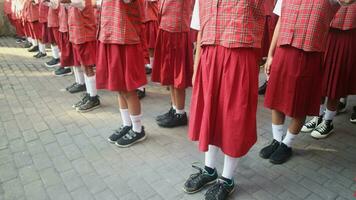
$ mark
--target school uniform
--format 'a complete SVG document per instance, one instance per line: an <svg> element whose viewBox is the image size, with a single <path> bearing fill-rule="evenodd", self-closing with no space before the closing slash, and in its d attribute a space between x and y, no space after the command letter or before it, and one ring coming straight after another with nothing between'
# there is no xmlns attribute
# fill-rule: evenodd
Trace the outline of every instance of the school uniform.
<svg viewBox="0 0 356 200"><path fill-rule="evenodd" d="M50 4L49 3L48 18L47 16L48 24L48 40L47 42L51 44L58 44L59 42L59 11L58 2L54 2Z"/></svg>
<svg viewBox="0 0 356 200"><path fill-rule="evenodd" d="M326 47L326 42L330 24L334 16L340 7L339 4L331 1L317 0L306 1L300 0L283 0L280 16L281 24L278 41L271 67L270 75L264 103L265 107L281 112L288 116L295 118L300 118L309 115L315 116L319 114L319 108L321 96L322 74L323 53Z"/></svg>
<svg viewBox="0 0 356 200"><path fill-rule="evenodd" d="M98 35L98 42L97 77L97 89L106 89L112 91L123 91L128 92L133 91L138 88L145 85L147 82L144 65L144 61L142 33L143 29L143 12L142 1L134 1L130 3L125 3L121 0L117 1L102 0L101 12Z"/></svg>
<svg viewBox="0 0 356 200"><path fill-rule="evenodd" d="M9 21L12 26L15 26L14 21L12 18L12 14L10 13L12 13L11 9L12 5L12 1L10 0L5 0L4 3L4 8L3 6L4 12L4 13L6 17Z"/></svg>
<svg viewBox="0 0 356 200"><path fill-rule="evenodd" d="M155 49L152 76L152 81L161 83L163 85L171 85L175 88L180 89L184 89L192 85L191 84L193 69L193 54L192 43L190 35L190 20L193 7L193 0L161 0L159 10L159 27Z"/></svg>
<svg viewBox="0 0 356 200"><path fill-rule="evenodd" d="M258 61L260 53L261 43L265 20L262 5L262 1L223 1L205 0L199 2L200 10L201 50L200 61L197 70L193 89L190 113L189 130L189 138L194 141L199 141L199 149L202 151L207 151L210 144L218 147L222 150L224 154L235 158L244 156L255 143L257 138L256 127L257 94L258 84Z"/></svg>
<svg viewBox="0 0 356 200"><path fill-rule="evenodd" d="M24 5L24 14L25 18L27 21L26 26L27 24L27 30L29 35L30 33L31 38L36 39L41 39L42 37L42 27L40 23L39 22L39 5L38 3L34 3L30 0L26 0L26 1Z"/></svg>
<svg viewBox="0 0 356 200"><path fill-rule="evenodd" d="M273 9L275 4L275 0L266 0L264 3L265 23L264 28L264 32L262 42L261 52L262 52L261 56L263 57L267 57L268 55L269 48L271 43L275 27L278 20L278 16L273 13Z"/></svg>
<svg viewBox="0 0 356 200"><path fill-rule="evenodd" d="M148 49L154 49L155 47L156 40L158 29L159 24L158 23L158 1L156 0L143 0L143 16L144 32L147 44Z"/></svg>
<svg viewBox="0 0 356 200"><path fill-rule="evenodd" d="M22 18L22 14L23 4L18 0L11 0L11 6L10 10L11 10L10 18L12 19L14 27L15 27L16 33L18 36L23 37L25 36L24 28Z"/></svg>
<svg viewBox="0 0 356 200"><path fill-rule="evenodd" d="M44 44L48 43L48 35L49 33L47 24L48 12L49 8L43 0L40 0L39 3L39 23L41 24L42 28L42 35L41 40Z"/></svg>
<svg viewBox="0 0 356 200"><path fill-rule="evenodd" d="M323 88L322 93L324 97L337 100L348 95L356 94L356 19L356 4L346 7L342 7L336 14L330 26L329 34L328 34L323 66L325 71L323 77L322 86Z"/></svg>
<svg viewBox="0 0 356 200"><path fill-rule="evenodd" d="M75 62L79 63L85 66L91 66L95 65L96 61L96 22L95 18L93 4L92 6L91 0L83 0L78 2L79 7L75 7L73 3L68 9L68 17L69 37L69 41L72 43Z"/></svg>

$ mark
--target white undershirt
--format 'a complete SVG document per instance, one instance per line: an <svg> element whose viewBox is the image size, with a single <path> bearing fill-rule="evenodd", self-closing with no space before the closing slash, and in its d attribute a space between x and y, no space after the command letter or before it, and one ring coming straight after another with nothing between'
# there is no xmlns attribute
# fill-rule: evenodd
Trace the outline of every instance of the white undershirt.
<svg viewBox="0 0 356 200"><path fill-rule="evenodd" d="M196 0L194 6L192 17L191 24L191 28L195 30L199 30L198 31L200 30L200 26L199 11L199 0Z"/></svg>

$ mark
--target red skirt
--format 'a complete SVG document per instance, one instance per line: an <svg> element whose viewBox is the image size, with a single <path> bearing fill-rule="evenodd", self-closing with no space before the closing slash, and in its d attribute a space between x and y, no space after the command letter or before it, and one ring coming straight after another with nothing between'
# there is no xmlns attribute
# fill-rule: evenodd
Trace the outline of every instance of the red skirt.
<svg viewBox="0 0 356 200"><path fill-rule="evenodd" d="M147 46L149 49L153 49L155 48L157 35L158 29L158 21L149 21L145 23L144 24L144 32L147 44Z"/></svg>
<svg viewBox="0 0 356 200"><path fill-rule="evenodd" d="M47 24L47 22L43 23L40 23L42 27L42 35L41 39L43 44L47 44L50 43L48 39L49 32Z"/></svg>
<svg viewBox="0 0 356 200"><path fill-rule="evenodd" d="M261 52L262 50L262 57L267 57L270 46L274 32L275 27L278 20L278 16L274 14L271 16L266 16L264 30L264 35L263 33Z"/></svg>
<svg viewBox="0 0 356 200"><path fill-rule="evenodd" d="M132 91L138 88L147 84L147 82L144 65L143 52L141 44L131 45L107 44L101 43L99 40L98 45L98 57L96 69L96 77L97 85L96 83L98 89L106 89L112 91Z"/></svg>
<svg viewBox="0 0 356 200"><path fill-rule="evenodd" d="M73 53L73 48L71 42L69 42L69 33L67 32L59 32L59 40L58 44L61 54L60 63L61 61L61 66L65 67L72 66L80 66L80 63L77 62L77 63L74 62Z"/></svg>
<svg viewBox="0 0 356 200"><path fill-rule="evenodd" d="M25 31L24 25L23 24L21 20L19 19L14 19L14 24L16 32L17 35L22 37L25 36L26 36Z"/></svg>
<svg viewBox="0 0 356 200"><path fill-rule="evenodd" d="M175 88L184 89L192 85L193 65L193 50L189 32L173 33L169 32L159 29L158 34L154 55L154 61L152 75L152 81L161 83L163 85L173 85Z"/></svg>
<svg viewBox="0 0 356 200"><path fill-rule="evenodd" d="M96 41L91 41L81 44L74 44L72 43L74 62L78 64L79 67L79 65L88 66L94 66L96 63Z"/></svg>
<svg viewBox="0 0 356 200"><path fill-rule="evenodd" d="M317 52L308 52L289 46L284 46L282 47L277 47L271 67L271 70L264 102L265 107L279 111L290 117L298 118L308 116L317 116L319 113L319 109L321 98L322 67L323 53Z"/></svg>
<svg viewBox="0 0 356 200"><path fill-rule="evenodd" d="M339 99L348 95L356 94L356 29L344 31L337 29L331 29L329 32L327 42L327 49L325 53L324 60L324 65L325 70L323 78L323 96L327 97L331 99Z"/></svg>
<svg viewBox="0 0 356 200"><path fill-rule="evenodd" d="M33 39L32 35L31 26L30 24L32 23L25 21L27 22L21 22L23 25L24 29L23 29L26 36L27 37L31 37Z"/></svg>
<svg viewBox="0 0 356 200"><path fill-rule="evenodd" d="M194 141L199 141L199 149L202 151L208 151L208 145L214 145L220 147L223 152L232 157L241 157L245 155L255 143L257 139L256 122L256 115L258 95L258 76L259 70L258 66L259 50L250 48L227 48L220 46L207 46L202 48L201 56L194 84L190 111L189 132L189 138Z"/></svg>
<svg viewBox="0 0 356 200"><path fill-rule="evenodd" d="M42 27L41 22L40 24L37 20L36 22L31 22L29 23L30 27L30 29L31 33L30 33L32 38L35 39L41 39L42 37Z"/></svg>

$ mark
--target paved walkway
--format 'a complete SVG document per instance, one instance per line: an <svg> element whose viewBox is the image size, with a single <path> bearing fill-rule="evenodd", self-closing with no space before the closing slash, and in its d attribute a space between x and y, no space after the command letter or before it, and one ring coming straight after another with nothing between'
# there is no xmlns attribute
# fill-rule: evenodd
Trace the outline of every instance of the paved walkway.
<svg viewBox="0 0 356 200"><path fill-rule="evenodd" d="M195 195L187 195L182 192L182 184L192 171L190 164L195 161L203 161L203 154L199 153L195 144L187 140L186 128L166 129L159 128L154 122L154 116L168 109L169 97L165 89L154 84L148 85L148 96L143 100L144 122L149 137L145 142L127 149L120 149L106 142L106 138L120 125L120 117L114 93L100 91L103 107L87 114L79 114L71 108L71 104L79 100L79 95L72 95L64 91L64 87L73 82L73 76L62 78L54 77L51 70L43 66L45 59L35 60L30 53L16 45L13 38L0 38L0 199L13 200L71 199L78 200L116 200L137 200L203 199L203 192ZM350 112L337 117L335 123L335 134L324 140L314 140L309 135L301 134L298 139L293 159L281 166L274 166L258 157L258 151L271 138L270 125L270 112L262 107L263 97L260 97L258 111L258 142L247 156L240 161L235 178L239 187L231 199L281 200L294 199L322 200L333 199L355 199L356 184L354 180L356 176L356 126L348 122ZM356 98L351 98L348 110L356 103Z"/></svg>

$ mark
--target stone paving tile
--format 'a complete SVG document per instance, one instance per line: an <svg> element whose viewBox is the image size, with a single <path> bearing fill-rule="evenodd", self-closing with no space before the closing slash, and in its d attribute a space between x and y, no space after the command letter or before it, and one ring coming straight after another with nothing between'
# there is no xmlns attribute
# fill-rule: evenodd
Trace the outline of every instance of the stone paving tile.
<svg viewBox="0 0 356 200"><path fill-rule="evenodd" d="M142 102L144 117L143 122L149 137L145 142L127 149L119 149L105 140L112 132L120 126L121 122L115 94L104 91L99 91L102 103L102 107L89 113L81 114L74 111L70 106L80 99L80 94L70 95L63 89L74 80L73 76L59 78L52 75L53 71L42 64L50 58L33 59L31 55L14 42L13 38L0 38L0 199L13 200L53 200L61 199L86 200L159 200L180 199L189 200L202 199L206 189L197 194L189 195L183 193L182 186L186 178L194 171L191 167L191 163L197 161L203 162L203 154L199 153L196 144L187 140L187 127L172 129L162 129L155 124L154 118L157 114L164 113L169 107L169 92L164 88L150 82L147 87L147 96ZM336 132L325 140L314 140L307 134L298 135L293 159L281 166L274 166L267 161L259 158L258 151L271 140L270 111L263 107L263 97L259 97L257 119L258 141L246 157L241 159L235 173L235 179L238 186L236 191L229 199L258 200L298 200L302 199L313 200L334 200L355 199L354 194L356 190L356 162L355 158L356 146L356 126L348 122L351 106L356 104L356 98L350 96L347 113L336 117L334 124ZM223 157L219 156L217 168L221 173ZM189 89L187 100L192 92Z"/></svg>

